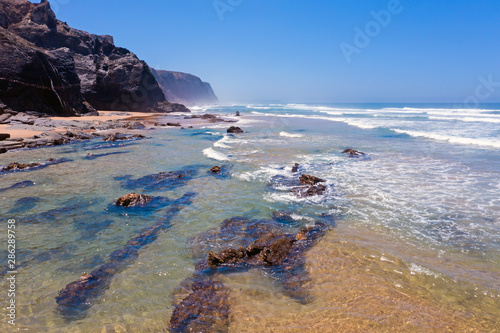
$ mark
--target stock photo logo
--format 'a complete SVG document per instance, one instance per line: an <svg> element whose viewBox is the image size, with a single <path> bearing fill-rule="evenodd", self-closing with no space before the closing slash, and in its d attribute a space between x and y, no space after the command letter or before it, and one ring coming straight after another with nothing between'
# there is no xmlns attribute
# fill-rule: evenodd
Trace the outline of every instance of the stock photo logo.
<svg viewBox="0 0 500 333"><path fill-rule="evenodd" d="M478 83L473 93L465 98L462 104L453 105L456 108L475 108L479 107L480 103L486 102L495 92L500 85L500 81L494 81L493 74L489 74L486 79L483 75L478 77L479 85Z"/></svg>
<svg viewBox="0 0 500 333"><path fill-rule="evenodd" d="M355 34L352 43L343 42L339 44L339 46L348 64L352 63L352 58L354 54L359 54L371 44L372 40L379 36L385 28L387 28L392 22L394 17L401 14L403 12L404 8L400 0L390 0L387 5L386 9L384 9L377 11L374 10L370 11L370 16L374 18L361 27L357 26L353 27Z"/></svg>
<svg viewBox="0 0 500 333"><path fill-rule="evenodd" d="M212 4L220 20L220 21L224 21L225 17L226 12L233 12L236 8L242 4L244 0L214 0Z"/></svg>

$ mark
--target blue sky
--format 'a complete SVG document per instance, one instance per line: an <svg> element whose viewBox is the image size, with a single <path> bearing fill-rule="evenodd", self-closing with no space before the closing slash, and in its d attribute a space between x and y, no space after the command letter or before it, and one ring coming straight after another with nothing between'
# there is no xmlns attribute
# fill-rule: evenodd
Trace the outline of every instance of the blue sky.
<svg viewBox="0 0 500 333"><path fill-rule="evenodd" d="M114 35L116 45L128 48L154 68L192 73L211 83L221 102L444 102L461 103L465 101L500 102L500 0L473 0L386 0L162 0L158 1L100 0L52 0L51 4L59 19L73 27L93 33ZM378 14L380 24L375 18Z"/></svg>

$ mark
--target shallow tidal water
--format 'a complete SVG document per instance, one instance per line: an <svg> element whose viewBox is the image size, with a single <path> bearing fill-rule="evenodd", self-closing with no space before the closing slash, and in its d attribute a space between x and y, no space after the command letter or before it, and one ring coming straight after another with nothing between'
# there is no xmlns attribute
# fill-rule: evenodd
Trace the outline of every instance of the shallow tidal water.
<svg viewBox="0 0 500 333"><path fill-rule="evenodd" d="M177 302L185 296L179 286L194 273L196 263L202 255L195 236L219 229L223 220L236 216L244 216L255 219L269 219L274 211L286 210L291 212L295 222L283 224L283 231L294 232L327 214L335 219L326 235L305 254L308 278L304 286L311 296L311 302L301 303L287 296L280 281L268 271L259 269L220 275L220 279L230 291L230 332L349 332L372 331L429 332L500 332L500 154L495 145L494 129L485 128L486 138L473 137L473 143L422 136L422 130L454 129L458 135L468 132L461 124L449 124L449 120L421 119L423 110L351 109L344 111L303 106L232 106L209 109L210 113L231 114L238 110L243 114L238 124L246 133L232 136L224 133L229 124L216 124L199 129L160 129L147 132L147 139L111 145L98 140L0 155L0 166L13 162L40 162L52 158L66 158L70 161L41 169L0 175L0 189L27 180L34 182L33 186L6 190L0 193L0 213L4 227L8 219L16 219L17 258L16 329L37 332L168 332L170 317ZM168 205L148 209L120 210L110 204L117 198L131 192L177 199L189 192L195 192L192 203L183 205L155 241L141 248L137 259L113 277L104 293L91 301L92 305L80 319L71 320L61 315L55 298L66 285L107 262L109 254L121 248L142 229L165 217ZM291 165L300 163L299 173L311 174L327 180L327 193L323 196L300 199L293 196L286 185L273 183L273 179L292 177ZM175 186L149 186L133 181L152 174L187 169L193 175ZM226 165L227 177L217 177L206 172L214 165ZM1 276L0 301L5 314L7 283ZM340 152L346 148L362 150L366 155L350 158ZM0 236L4 259L8 235L4 232ZM4 319L0 324L0 330L12 329ZM387 114L392 114L385 124L378 119ZM213 248L225 248L229 244L213 244ZM411 113L407 118L395 119L399 116Z"/></svg>

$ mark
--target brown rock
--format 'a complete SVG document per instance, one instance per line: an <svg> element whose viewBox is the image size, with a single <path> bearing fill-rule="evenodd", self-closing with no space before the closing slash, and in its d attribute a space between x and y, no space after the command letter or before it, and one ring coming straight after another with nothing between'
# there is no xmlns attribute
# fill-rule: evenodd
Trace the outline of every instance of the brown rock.
<svg viewBox="0 0 500 333"><path fill-rule="evenodd" d="M126 207L130 207L139 205L143 205L151 201L152 197L150 196L144 195L142 194L130 193L116 200L115 204L118 206Z"/></svg>
<svg viewBox="0 0 500 333"><path fill-rule="evenodd" d="M219 166L215 166L211 168L210 171L210 172L214 173L218 173L222 171L221 167Z"/></svg>
<svg viewBox="0 0 500 333"><path fill-rule="evenodd" d="M291 171L294 173L298 171L299 164L297 163L296 162L294 166L293 166Z"/></svg>
<svg viewBox="0 0 500 333"><path fill-rule="evenodd" d="M325 182L325 180L319 178L314 176L303 174L302 174L299 179L300 184L303 185L314 185L320 182Z"/></svg>
<svg viewBox="0 0 500 333"><path fill-rule="evenodd" d="M322 195L324 194L326 190L326 186L322 184L317 185L294 187L291 191L293 193L298 197L301 198L313 196L318 195Z"/></svg>
<svg viewBox="0 0 500 333"><path fill-rule="evenodd" d="M231 127L227 129L227 133L244 133L244 131L240 128L235 126L231 126Z"/></svg>
<svg viewBox="0 0 500 333"><path fill-rule="evenodd" d="M220 282L208 280L206 281L195 282L192 286L192 292L175 307L170 320L170 328L172 332L226 332L229 325L229 314L230 310L229 303L229 290Z"/></svg>
<svg viewBox="0 0 500 333"><path fill-rule="evenodd" d="M41 164L39 163L29 163L27 164L14 162L2 168L2 171L8 171L21 170L29 168L41 166Z"/></svg>
<svg viewBox="0 0 500 333"><path fill-rule="evenodd" d="M350 156L354 156L365 155L365 153L352 149L346 149L342 151L342 153L347 154Z"/></svg>

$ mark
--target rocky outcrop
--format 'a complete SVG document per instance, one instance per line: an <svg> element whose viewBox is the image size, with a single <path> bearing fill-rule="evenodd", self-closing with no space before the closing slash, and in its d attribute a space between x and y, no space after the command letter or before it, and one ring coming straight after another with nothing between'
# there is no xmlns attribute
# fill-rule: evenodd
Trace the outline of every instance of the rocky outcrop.
<svg viewBox="0 0 500 333"><path fill-rule="evenodd" d="M244 133L244 131L240 128L236 126L231 126L231 127L227 129L227 133L235 134L240 133Z"/></svg>
<svg viewBox="0 0 500 333"><path fill-rule="evenodd" d="M99 36L69 27L66 23L58 21L46 0L36 4L25 0L0 0L0 26L23 39L13 39L11 35L1 38L8 40L2 44L0 64L14 64L16 70L6 77L0 90L0 100L9 107L21 111L30 109L58 115L72 115L89 111L89 107L84 102L83 98L96 109L105 110L137 111L148 112L170 112L175 111L190 112L184 105L168 103L163 92L148 65L129 50L115 46L111 36ZM4 91L19 82L42 91L34 96L43 95L35 99L31 98L30 89L26 89L25 96L20 96L21 89ZM23 46L20 52L28 53L29 57L15 65L17 45Z"/></svg>
<svg viewBox="0 0 500 333"><path fill-rule="evenodd" d="M70 160L64 158L60 159L49 158L49 159L45 161L40 163L36 162L32 163L23 163L13 162L3 167L0 167L0 173L12 172L21 171L28 171L41 169L51 165L54 165L62 163L69 162Z"/></svg>
<svg viewBox="0 0 500 333"><path fill-rule="evenodd" d="M325 180L319 178L311 175L302 174L299 179L299 183L302 185L316 185L316 184L321 182L325 182Z"/></svg>
<svg viewBox="0 0 500 333"><path fill-rule="evenodd" d="M86 316L86 312L93 304L95 299L104 294L115 275L122 271L138 258L140 249L154 242L162 231L168 229L172 218L177 215L183 206L190 205L195 193L187 192L184 196L173 202L171 206L165 213L165 215L150 226L144 228L135 236L127 241L123 247L111 253L107 262L88 273L84 273L80 278L66 285L58 294L56 298L59 313L67 320L81 319Z"/></svg>
<svg viewBox="0 0 500 333"><path fill-rule="evenodd" d="M218 104L218 100L210 84L202 81L199 77L186 73L151 69L153 74L158 82L165 95L166 99L172 102L180 103L188 105L195 105Z"/></svg>
<svg viewBox="0 0 500 333"><path fill-rule="evenodd" d="M350 148L342 151L342 153L346 154L351 157L360 156L360 155L364 155L366 154L357 150L351 149Z"/></svg>
<svg viewBox="0 0 500 333"><path fill-rule="evenodd" d="M229 289L224 286L221 282L209 280L210 281L200 281L193 284L191 288L192 292L185 298L181 302L174 310L170 320L170 332L227 332L227 326L229 326L229 315L230 311L229 300Z"/></svg>
<svg viewBox="0 0 500 333"><path fill-rule="evenodd" d="M13 109L17 111L25 111L34 110L51 115L69 116L92 111L85 105L80 89L80 81L75 69L75 63L73 58L66 48L49 51L46 51L5 29L0 26L0 99L5 105L4 109Z"/></svg>
<svg viewBox="0 0 500 333"><path fill-rule="evenodd" d="M147 195L132 193L130 193L126 195L119 198L115 201L116 206L125 207L131 207L139 205L144 205L148 203L148 202L152 200L152 197Z"/></svg>
<svg viewBox="0 0 500 333"><path fill-rule="evenodd" d="M210 172L215 173L220 173L222 170L220 166L215 166L211 168L210 171Z"/></svg>

